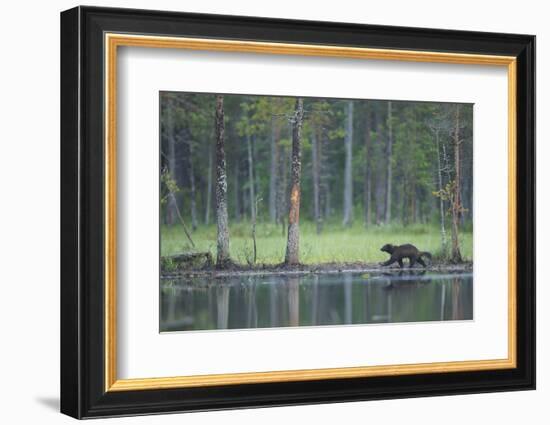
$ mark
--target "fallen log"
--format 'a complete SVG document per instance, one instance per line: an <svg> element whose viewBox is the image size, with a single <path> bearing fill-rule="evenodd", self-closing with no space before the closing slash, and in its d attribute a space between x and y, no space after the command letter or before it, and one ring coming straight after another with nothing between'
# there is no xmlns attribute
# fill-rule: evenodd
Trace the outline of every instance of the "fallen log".
<svg viewBox="0 0 550 425"><path fill-rule="evenodd" d="M213 266L213 259L210 252L193 252L191 253L184 253L168 256L161 257L161 274L183 272L181 271L198 270Z"/></svg>

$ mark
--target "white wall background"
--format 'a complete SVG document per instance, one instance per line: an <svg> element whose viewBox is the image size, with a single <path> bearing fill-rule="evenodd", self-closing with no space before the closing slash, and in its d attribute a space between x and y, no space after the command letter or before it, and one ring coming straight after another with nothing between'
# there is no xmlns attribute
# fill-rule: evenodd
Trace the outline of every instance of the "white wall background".
<svg viewBox="0 0 550 425"><path fill-rule="evenodd" d="M58 414L59 370L59 59L59 12L79 3L56 0L48 2L5 2L0 17L1 47L0 76L0 238L0 328L2 336L0 354L0 421L7 424L30 423L69 423L71 419ZM541 125L538 132L538 216L544 218L550 215L550 202L544 185L550 178L550 167L543 167L543 161L550 153L550 128L544 118L549 115L550 33L544 2L532 0L514 1L495 1L463 0L451 3L438 0L399 0L362 2L347 0L333 2L282 0L267 2L248 0L212 0L98 1L94 5L160 9L229 14L487 31L529 33L537 35L538 115ZM488 423L515 424L519 422L534 424L548 423L550 416L546 405L550 399L550 312L544 308L550 301L548 283L541 264L538 280L538 391L307 406L117 419L109 423L139 424L143 423L236 424L317 422L329 424L345 420L374 423L443 424ZM550 235L550 223L540 219L538 226L538 257L542 259L550 255L550 248L543 240Z"/></svg>

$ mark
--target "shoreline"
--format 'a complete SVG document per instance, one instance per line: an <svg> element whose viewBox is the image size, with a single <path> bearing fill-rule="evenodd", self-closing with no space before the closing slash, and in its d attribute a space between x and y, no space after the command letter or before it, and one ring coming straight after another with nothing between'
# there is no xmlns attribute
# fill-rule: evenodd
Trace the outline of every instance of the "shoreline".
<svg viewBox="0 0 550 425"><path fill-rule="evenodd" d="M467 262L459 264L434 264L428 267L399 268L399 266L383 267L377 264L359 263L330 263L311 265L304 265L288 266L279 264L271 265L260 265L249 268L244 267L246 266L234 265L225 269L220 269L210 268L206 269L186 270L171 272L161 272L159 277L163 280L190 278L220 278L245 276L297 276L311 274L331 274L354 273L372 273L389 274L413 272L448 272L452 273L473 271L473 262Z"/></svg>

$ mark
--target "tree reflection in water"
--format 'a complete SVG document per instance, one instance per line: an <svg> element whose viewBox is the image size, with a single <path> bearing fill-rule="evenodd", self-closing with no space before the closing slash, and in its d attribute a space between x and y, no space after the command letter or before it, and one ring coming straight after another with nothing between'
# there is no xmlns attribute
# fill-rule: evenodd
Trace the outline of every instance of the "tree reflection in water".
<svg viewBox="0 0 550 425"><path fill-rule="evenodd" d="M406 271L397 273L375 274L346 273L334 274L310 274L299 276L245 276L209 279L165 280L161 282L160 295L161 299L160 328L161 332L195 330L236 329L281 327L435 321L458 320L471 320L473 316L473 283L472 274L438 274Z"/></svg>

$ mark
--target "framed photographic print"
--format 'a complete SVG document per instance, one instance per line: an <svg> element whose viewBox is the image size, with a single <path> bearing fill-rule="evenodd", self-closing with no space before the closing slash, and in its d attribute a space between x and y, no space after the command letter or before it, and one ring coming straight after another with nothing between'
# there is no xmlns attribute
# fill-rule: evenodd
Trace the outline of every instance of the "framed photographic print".
<svg viewBox="0 0 550 425"><path fill-rule="evenodd" d="M61 13L61 189L62 193L61 370L61 412L79 418L530 389L535 388L535 267L534 36L87 7L78 7Z"/></svg>

